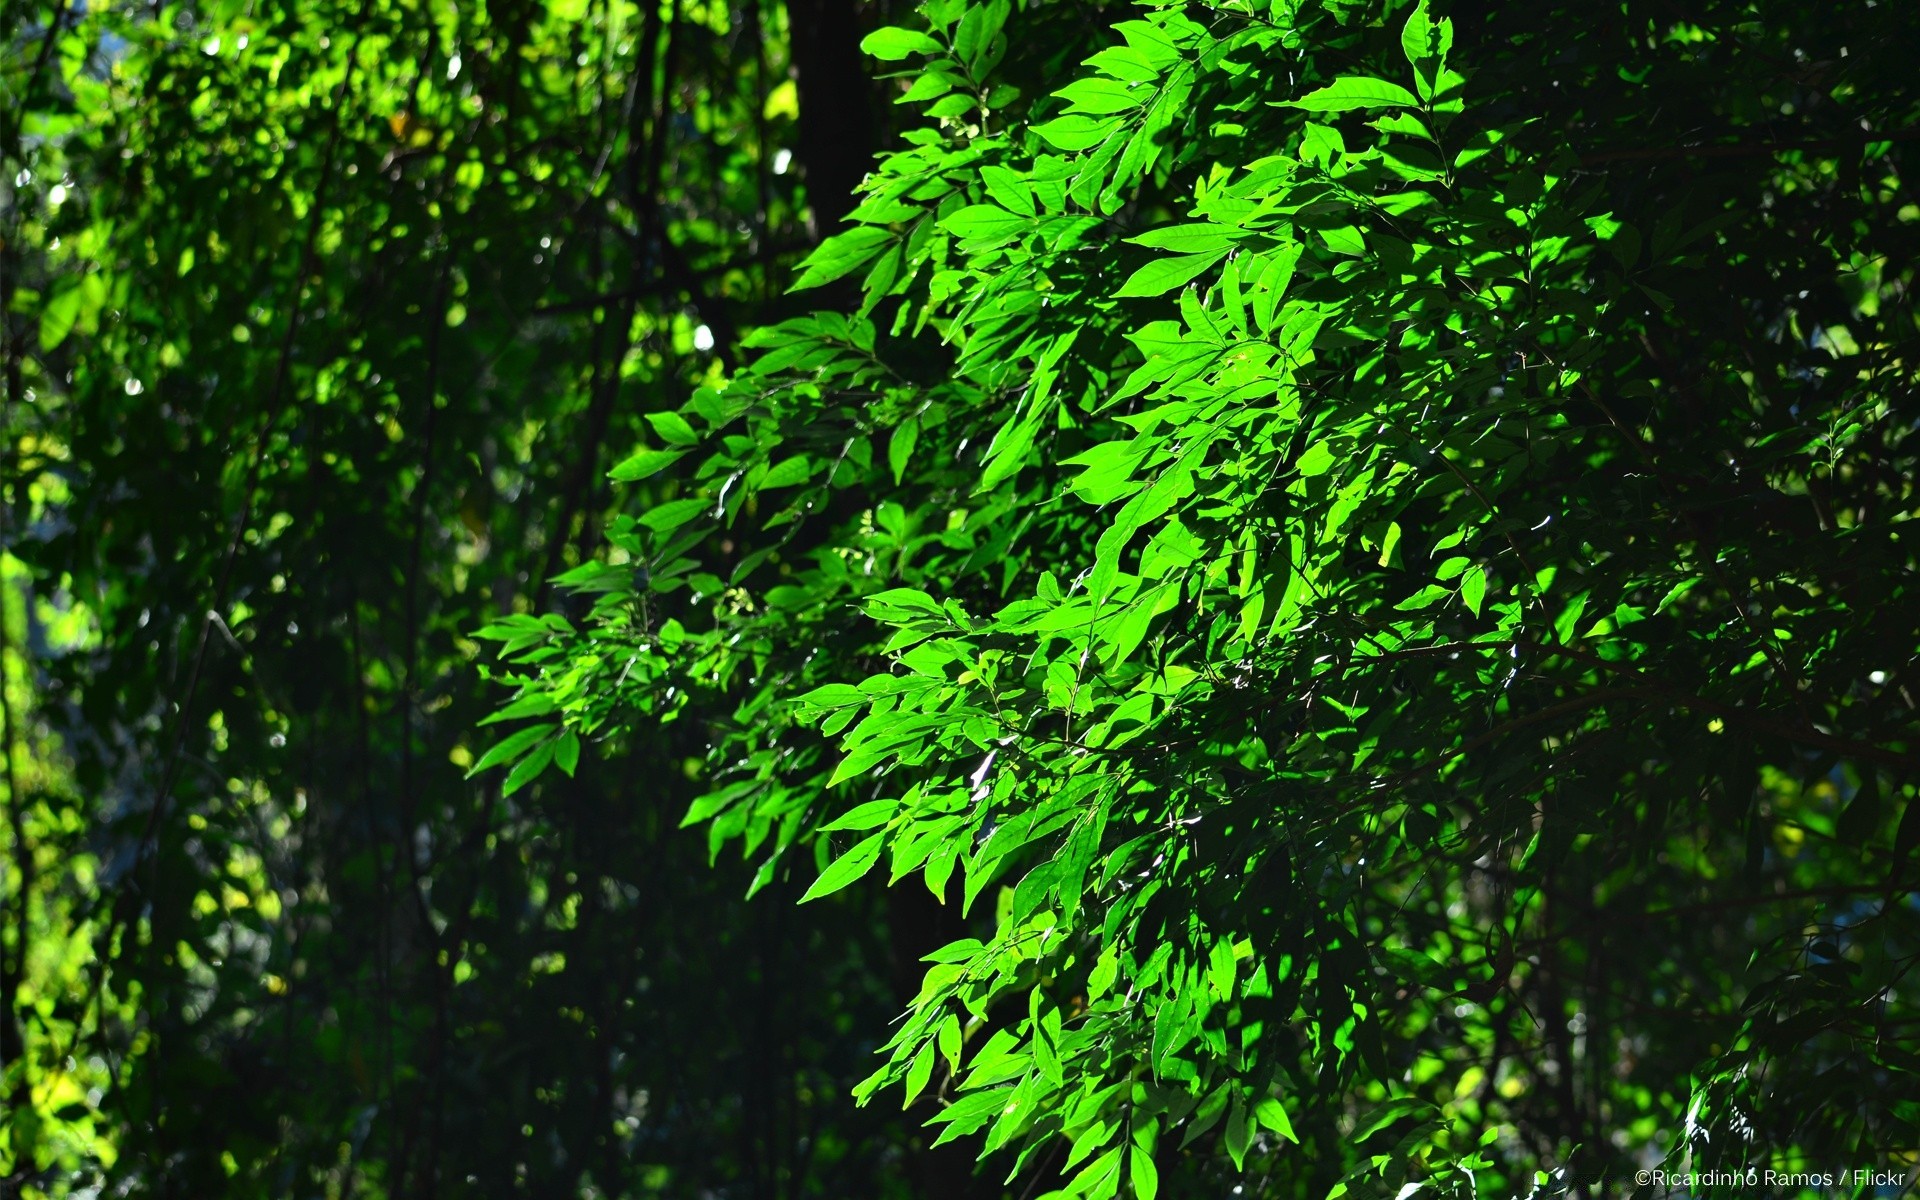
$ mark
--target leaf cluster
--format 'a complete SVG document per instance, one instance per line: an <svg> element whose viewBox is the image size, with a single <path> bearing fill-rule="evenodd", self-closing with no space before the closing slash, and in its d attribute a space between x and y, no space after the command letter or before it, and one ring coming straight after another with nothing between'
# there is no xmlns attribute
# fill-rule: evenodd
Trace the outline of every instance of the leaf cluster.
<svg viewBox="0 0 1920 1200"><path fill-rule="evenodd" d="M876 164L846 225L808 258L799 287L860 284L856 301L755 331L742 369L696 395L615 473L650 489L609 536L615 556L578 576L595 597L586 620L495 628L520 703L547 705L545 745L624 738L656 721L698 722L711 786L685 818L758 863L757 887L814 867L813 898L879 872L971 913L975 934L938 952L862 1094L936 1095L941 1139L971 1137L1001 1172L1065 1196L1378 1194L1625 1190L1636 1162L1765 1167L1883 1156L1914 1138L1902 981L1915 960L1912 690L1912 319L1907 300L1915 211L1901 199L1916 97L1876 50L1912 38L1909 15L1711 4L1686 23L1634 2L1608 8L1573 46L1574 8L1242 0L1118 13L1094 47L1056 34L1053 8L939 0L867 41L926 119Z"/></svg>

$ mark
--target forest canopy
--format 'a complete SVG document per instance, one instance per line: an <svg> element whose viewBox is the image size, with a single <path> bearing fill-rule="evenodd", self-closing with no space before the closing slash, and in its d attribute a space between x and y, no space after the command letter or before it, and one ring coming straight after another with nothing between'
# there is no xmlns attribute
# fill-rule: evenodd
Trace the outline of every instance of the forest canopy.
<svg viewBox="0 0 1920 1200"><path fill-rule="evenodd" d="M10 1195L1308 1197L1893 1194L1920 1165L1915 575L1918 198L1912 190L1920 10L1897 3L1224 0L1208 3L509 0L14 6L0 32L0 326L4 326L4 921L0 921L0 1167Z"/></svg>

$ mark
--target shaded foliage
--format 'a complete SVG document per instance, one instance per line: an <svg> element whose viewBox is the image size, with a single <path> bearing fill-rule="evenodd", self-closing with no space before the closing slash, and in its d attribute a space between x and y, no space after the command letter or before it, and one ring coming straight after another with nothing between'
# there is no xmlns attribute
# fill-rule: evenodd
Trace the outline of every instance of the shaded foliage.
<svg viewBox="0 0 1920 1200"><path fill-rule="evenodd" d="M912 1127L847 1098L897 1001L885 909L865 896L803 921L780 904L740 905L745 875L708 869L700 844L674 828L701 784L697 730L663 727L512 797L494 780L467 782L491 699L469 633L501 615L563 604L545 581L594 554L615 501L604 473L649 411L672 409L737 353L737 331L781 316L787 268L812 242L812 210L845 211L847 141L824 166L811 162L796 92L820 89L879 129L863 88L839 77L859 30L830 29L800 48L781 4L10 5L0 32L6 330L9 835L5 970L3 1192L172 1195L896 1195L914 1185Z"/></svg>

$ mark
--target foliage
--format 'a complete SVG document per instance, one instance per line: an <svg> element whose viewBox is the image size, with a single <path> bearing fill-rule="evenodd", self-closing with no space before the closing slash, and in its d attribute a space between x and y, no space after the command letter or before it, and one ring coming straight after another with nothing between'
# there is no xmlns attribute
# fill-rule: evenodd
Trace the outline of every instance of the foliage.
<svg viewBox="0 0 1920 1200"><path fill-rule="evenodd" d="M0 916L0 1194L199 1196L660 1195L902 1196L923 1172L915 1123L847 1098L895 1002L888 908L857 895L799 921L786 905L741 906L746 878L711 870L674 823L702 784L690 729L660 729L525 790L467 778L493 697L468 633L497 617L569 604L542 582L593 555L613 496L603 478L617 448L735 355L735 330L791 315L781 290L817 223L846 208L796 106L858 42L805 3L812 41L790 44L788 8L769 3L111 3L0 7L0 328L5 369L5 903Z"/></svg>
<svg viewBox="0 0 1920 1200"><path fill-rule="evenodd" d="M942 1139L970 1138L1016 1186L1059 1196L1626 1193L1636 1168L1816 1171L1910 1163L1917 1148L1911 968L1916 960L1913 485L1911 135L1920 112L1899 48L1919 44L1911 5L1415 5L1379 0L1226 0L1115 13L1090 46L1083 12L1059 5L927 0L917 20L866 41L923 121L877 163L847 224L809 257L799 285L828 289L825 310L756 330L744 366L652 425L613 478L636 485L601 557L564 577L591 614L517 614L487 626L515 686L510 731L482 761L514 789L663 726L698 729L707 783L685 818L757 865L754 887L810 879L809 900L879 875L971 912L975 934L940 949L862 1096L935 1094Z"/></svg>

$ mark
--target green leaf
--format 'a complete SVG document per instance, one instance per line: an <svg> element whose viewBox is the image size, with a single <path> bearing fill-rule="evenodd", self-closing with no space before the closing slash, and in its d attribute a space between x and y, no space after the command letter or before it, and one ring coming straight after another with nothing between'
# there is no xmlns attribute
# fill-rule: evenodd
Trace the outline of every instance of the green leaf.
<svg viewBox="0 0 1920 1200"><path fill-rule="evenodd" d="M1115 294L1117 298L1157 296L1184 285L1221 261L1225 256L1224 249L1212 252L1178 256L1153 260L1135 271Z"/></svg>
<svg viewBox="0 0 1920 1200"><path fill-rule="evenodd" d="M1453 41L1453 30L1450 20L1432 21L1428 0L1421 0L1403 27L1401 37L1403 52L1409 64L1415 68L1416 81L1423 99L1433 99L1437 78L1444 66Z"/></svg>
<svg viewBox="0 0 1920 1200"><path fill-rule="evenodd" d="M884 833L876 833L856 844L853 848L829 865L802 897L800 902L804 903L827 895L847 887L865 875L878 860L885 840Z"/></svg>
<svg viewBox="0 0 1920 1200"><path fill-rule="evenodd" d="M650 509L639 518L640 524L664 534L678 528L707 510L710 502L699 497L665 502Z"/></svg>
<svg viewBox="0 0 1920 1200"><path fill-rule="evenodd" d="M860 47L865 54L884 61L897 61L915 54L936 55L942 52L941 43L924 33L899 27L879 28L862 39Z"/></svg>
<svg viewBox="0 0 1920 1200"><path fill-rule="evenodd" d="M1159 1181L1157 1169L1150 1151L1136 1146L1128 1149L1129 1170L1133 1193L1139 1200L1154 1200L1158 1193Z"/></svg>
<svg viewBox="0 0 1920 1200"><path fill-rule="evenodd" d="M805 261L804 268L789 290L798 291L825 285L850 274L872 260L883 246L894 240L895 235L885 228L869 225L860 225L824 240Z"/></svg>
<svg viewBox="0 0 1920 1200"><path fill-rule="evenodd" d="M1030 219L1007 211L994 204L976 204L959 209L941 222L941 226L960 238L1000 241L1016 236L1030 227L1032 223Z"/></svg>
<svg viewBox="0 0 1920 1200"><path fill-rule="evenodd" d="M551 735L558 727L550 724L537 724L520 729L493 746L466 772L466 778L471 778L485 770L517 759L543 739Z"/></svg>
<svg viewBox="0 0 1920 1200"><path fill-rule="evenodd" d="M849 684L832 683L822 685L794 699L793 703L804 709L832 708L866 704L872 698L857 687Z"/></svg>
<svg viewBox="0 0 1920 1200"><path fill-rule="evenodd" d="M1284 1105L1276 1098L1269 1097L1261 1100L1254 1106L1253 1114L1258 1123L1290 1142L1298 1144L1299 1140L1294 1131Z"/></svg>
<svg viewBox="0 0 1920 1200"><path fill-rule="evenodd" d="M559 703L551 692L542 691L524 693L506 706L478 722L482 726L523 718L550 714L558 710Z"/></svg>
<svg viewBox="0 0 1920 1200"><path fill-rule="evenodd" d="M948 1126L932 1144L938 1146L975 1131L1001 1113L1010 1099L1013 1089L996 1087L967 1093L927 1120L929 1124L944 1124Z"/></svg>
<svg viewBox="0 0 1920 1200"><path fill-rule="evenodd" d="M812 474L813 464L807 456L797 455L786 459L770 468L757 485L762 489L769 490L797 485L806 482Z"/></svg>
<svg viewBox="0 0 1920 1200"><path fill-rule="evenodd" d="M512 795L539 777L553 761L558 743L556 739L543 742L518 761L502 785L501 793L503 797Z"/></svg>
<svg viewBox="0 0 1920 1200"><path fill-rule="evenodd" d="M555 746L553 754L553 761L567 776L574 777L581 751L581 744L578 734L569 729L562 734Z"/></svg>
<svg viewBox="0 0 1920 1200"><path fill-rule="evenodd" d="M1087 76L1053 93L1069 101L1069 111L1102 115L1130 111L1145 103L1156 93L1151 89L1134 89L1117 80Z"/></svg>
<svg viewBox="0 0 1920 1200"><path fill-rule="evenodd" d="M646 419L660 437L673 446L688 447L698 444L699 437L687 420L679 414L674 412L647 413Z"/></svg>
<svg viewBox="0 0 1920 1200"><path fill-rule="evenodd" d="M1396 107L1418 107L1418 97L1404 87L1382 80L1364 77L1343 77L1328 85L1295 100L1275 102L1277 107L1292 107L1311 112L1342 112L1365 108Z"/></svg>
<svg viewBox="0 0 1920 1200"><path fill-rule="evenodd" d="M1572 596L1555 622L1555 636L1558 643L1566 644L1574 641L1579 631L1579 623L1584 613L1589 595L1585 590Z"/></svg>
<svg viewBox="0 0 1920 1200"><path fill-rule="evenodd" d="M1224 1135L1224 1143L1236 1170L1244 1170L1244 1159L1251 1142L1252 1131L1249 1125L1244 1099L1237 1092L1232 1100Z"/></svg>
<svg viewBox="0 0 1920 1200"><path fill-rule="evenodd" d="M1201 254L1228 250L1245 232L1230 227L1211 223L1193 223L1184 225L1161 227L1128 239L1132 243L1156 249L1162 249L1184 254Z"/></svg>
<svg viewBox="0 0 1920 1200"><path fill-rule="evenodd" d="M905 1079L902 1110L910 1107L930 1081L935 1063L935 1045L931 1042L927 1042L916 1055Z"/></svg>
<svg viewBox="0 0 1920 1200"><path fill-rule="evenodd" d="M989 194L1002 208L1028 218L1039 216L1031 182L1021 173L999 165L989 165L981 168L980 177Z"/></svg>
<svg viewBox="0 0 1920 1200"><path fill-rule="evenodd" d="M1488 583L1484 569L1478 565L1473 565L1461 577L1460 590L1461 598L1467 607L1475 616L1479 615L1487 591Z"/></svg>
<svg viewBox="0 0 1920 1200"><path fill-rule="evenodd" d="M1056 1086L1063 1086L1065 1081L1064 1070L1056 1049L1036 1024L1030 1042L1034 1062L1040 1076Z"/></svg>
<svg viewBox="0 0 1920 1200"><path fill-rule="evenodd" d="M1075 1176L1065 1194L1083 1196L1090 1200L1110 1200L1118 1194L1121 1180L1122 1158L1128 1147L1123 1141L1098 1156Z"/></svg>
<svg viewBox="0 0 1920 1200"><path fill-rule="evenodd" d="M888 442L888 463L896 486L903 480L920 432L920 422L914 418L909 418L894 429Z"/></svg>
<svg viewBox="0 0 1920 1200"><path fill-rule="evenodd" d="M686 452L682 450L656 449L643 449L624 460L612 469L609 476L616 481L627 482L637 481L651 476L678 461Z"/></svg>
<svg viewBox="0 0 1920 1200"><path fill-rule="evenodd" d="M896 747L889 743L867 742L851 747L836 766L826 785L830 788L836 787L848 780L863 776L881 764L889 762L896 756Z"/></svg>
<svg viewBox="0 0 1920 1200"><path fill-rule="evenodd" d="M880 620L907 620L919 615L944 617L944 611L936 600L920 589L907 587L897 587L875 593L866 599L865 606L870 613Z"/></svg>
<svg viewBox="0 0 1920 1200"><path fill-rule="evenodd" d="M999 431L989 448L980 483L981 489L992 489L1014 475L1025 463L1032 450L1037 429L1032 419L1015 419Z"/></svg>
<svg viewBox="0 0 1920 1200"><path fill-rule="evenodd" d="M1296 462L1296 468L1302 476L1311 477L1320 475L1330 471L1335 464L1336 460L1332 447L1327 443L1321 442L1308 447L1300 456Z"/></svg>
<svg viewBox="0 0 1920 1200"><path fill-rule="evenodd" d="M1319 231L1321 239L1333 253L1362 258L1367 252L1365 236L1362 230L1356 226L1342 226Z"/></svg>
<svg viewBox="0 0 1920 1200"><path fill-rule="evenodd" d="M834 821L821 827L822 832L847 831L862 831L883 825L899 808L899 802L891 799L878 799L861 804Z"/></svg>
<svg viewBox="0 0 1920 1200"><path fill-rule="evenodd" d="M1090 973L1087 984L1087 994L1090 1002L1098 999L1112 988L1117 976L1118 968L1118 960L1115 951L1110 947L1101 953Z"/></svg>
<svg viewBox="0 0 1920 1200"><path fill-rule="evenodd" d="M1236 957L1231 939L1222 938L1214 941L1209 951L1209 980L1216 995L1223 1001L1229 1001L1233 998L1237 967Z"/></svg>
<svg viewBox="0 0 1920 1200"><path fill-rule="evenodd" d="M1034 126L1033 131L1057 149L1068 152L1082 151L1106 142L1120 126L1116 118L1072 114Z"/></svg>

